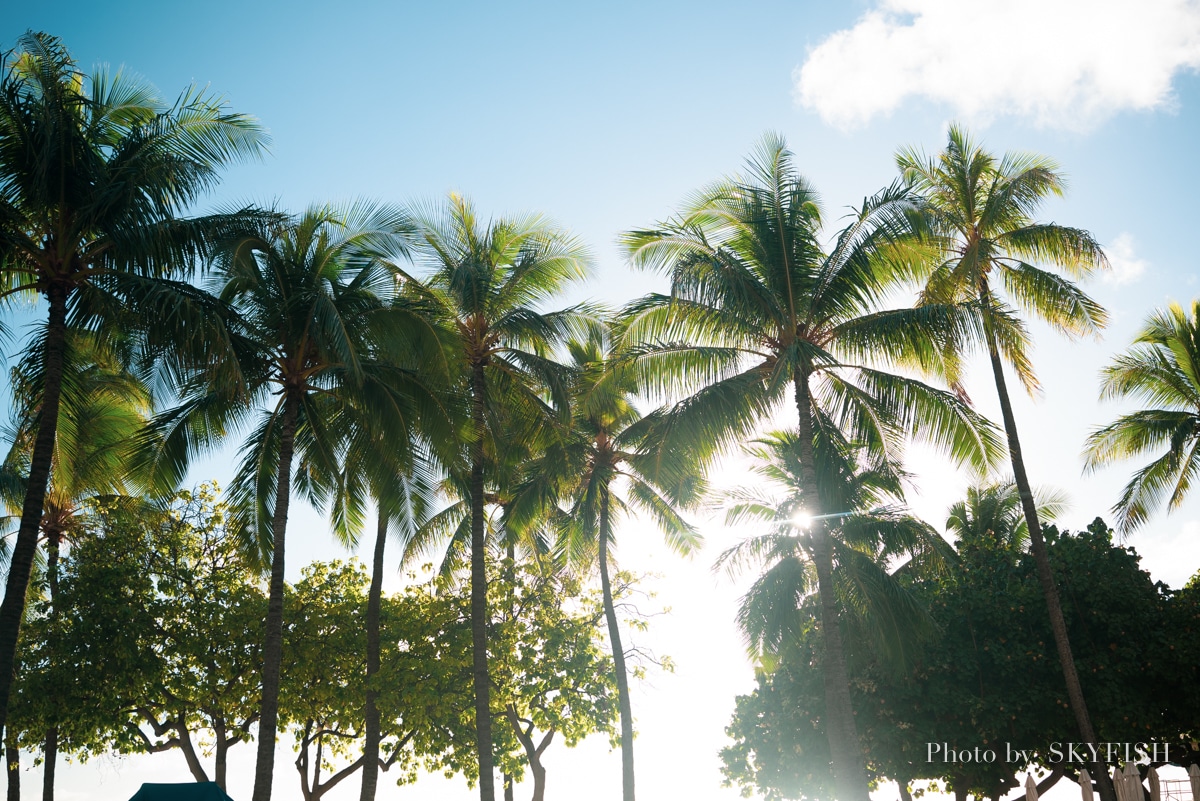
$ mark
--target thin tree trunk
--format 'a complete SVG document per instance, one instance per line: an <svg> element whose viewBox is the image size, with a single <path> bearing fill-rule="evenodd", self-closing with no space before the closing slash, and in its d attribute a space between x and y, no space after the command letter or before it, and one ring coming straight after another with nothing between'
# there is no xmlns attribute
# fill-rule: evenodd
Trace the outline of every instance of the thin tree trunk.
<svg viewBox="0 0 1200 801"><path fill-rule="evenodd" d="M363 774L359 801L374 801L378 780L379 769L380 715L377 705L378 690L373 688L372 681L380 669L381 657L380 623L382 583L388 519L384 503L379 501L377 532L373 555L371 583L368 598L366 625L367 650L366 667L367 685L364 718Z"/></svg>
<svg viewBox="0 0 1200 801"><path fill-rule="evenodd" d="M20 801L21 796L20 785L20 752L18 747L13 743L12 738L5 737L5 754L7 778L7 788L6 801Z"/></svg>
<svg viewBox="0 0 1200 801"><path fill-rule="evenodd" d="M621 733L622 779L622 801L635 801L635 785L632 713L625 657L613 600L608 565L608 545L610 538L610 524L609 494L606 488L601 490L599 541L599 569L601 581L603 606L613 655L614 671L617 686Z"/></svg>
<svg viewBox="0 0 1200 801"><path fill-rule="evenodd" d="M215 744L214 765L214 780L222 791L227 791L227 756L229 747L231 743L224 735L219 733Z"/></svg>
<svg viewBox="0 0 1200 801"><path fill-rule="evenodd" d="M45 733L43 748L43 801L54 801L54 795L58 750L58 726L51 726ZM47 575L51 616L56 616L55 600L57 595L58 583L59 561L62 535L60 531L52 530L47 532L46 544L47 554Z"/></svg>
<svg viewBox="0 0 1200 801"><path fill-rule="evenodd" d="M258 735L258 745L252 801L270 801L271 796L278 718L278 702L282 656L282 625L283 621L285 540L290 490L292 458L300 404L299 390L288 389L284 399L276 492L276 501L272 524L273 543L268 608L265 629L262 677L262 699Z"/></svg>
<svg viewBox="0 0 1200 801"><path fill-rule="evenodd" d="M1041 529L1031 488L1026 472L1011 403L1003 371L1003 365L993 334L989 331L988 347L1014 474L1030 538L1031 550L1034 556L1039 582L1046 602L1055 643L1067 688L1069 700L1082 740L1093 747L1096 753L1097 740L1083 694L1074 660L1059 596ZM1104 766L1096 761L1089 764L1094 774L1102 801L1116 801L1116 795ZM986 297L980 297L986 304Z"/></svg>
<svg viewBox="0 0 1200 801"><path fill-rule="evenodd" d="M899 793L901 801L913 801L913 798L909 790L907 778L898 780Z"/></svg>
<svg viewBox="0 0 1200 801"><path fill-rule="evenodd" d="M838 801L869 801L869 791L864 762L859 744L850 696L848 675L841 636L838 611L832 579L832 544L825 522L815 519L811 533L813 563L817 571L821 613L821 629L824 654L822 670L826 702L826 730L837 791ZM799 420L798 432L804 497L808 513L815 518L822 514L815 466L814 433L811 398L806 374L798 374L794 379L796 402Z"/></svg>
<svg viewBox="0 0 1200 801"><path fill-rule="evenodd" d="M37 433L31 457L30 470L18 533L11 556L4 599L0 606L0 729L4 729L14 674L17 640L25 609L26 594L38 540L45 496L50 476L60 402L66 333L67 287L53 283L47 290L49 314L43 354L44 380L43 393Z"/></svg>
<svg viewBox="0 0 1200 801"><path fill-rule="evenodd" d="M506 713L515 734L526 752L527 759L534 782L533 793L530 801L544 801L546 780L546 769L541 760L541 756L552 741L555 733L554 728L547 732L542 739L541 743L535 746L530 733L528 733L522 728L521 721L514 706L510 704L506 709Z"/></svg>
<svg viewBox="0 0 1200 801"><path fill-rule="evenodd" d="M57 728L51 728L45 735L43 762L43 801L53 801L58 747L58 733Z"/></svg>
<svg viewBox="0 0 1200 801"><path fill-rule="evenodd" d="M511 621L515 616L515 599L513 594L515 581L515 546L514 537L506 529L506 556L509 562L507 574L508 588L508 600L507 619ZM504 801L514 801L515 795L513 776L507 773L502 773L502 781Z"/></svg>
<svg viewBox="0 0 1200 801"><path fill-rule="evenodd" d="M494 801L494 762L492 748L492 724L490 708L490 677L487 652L487 584L485 566L486 544L485 536L484 469L483 436L485 432L485 381L482 364L474 364L472 372L473 418L475 439L472 445L472 460L470 482L471 506L471 617L474 695L475 703L479 789L481 801Z"/></svg>
<svg viewBox="0 0 1200 801"><path fill-rule="evenodd" d="M196 782L207 782L209 779L196 751L185 720L181 714L176 723L176 729L181 750L185 758L186 763Z"/></svg>

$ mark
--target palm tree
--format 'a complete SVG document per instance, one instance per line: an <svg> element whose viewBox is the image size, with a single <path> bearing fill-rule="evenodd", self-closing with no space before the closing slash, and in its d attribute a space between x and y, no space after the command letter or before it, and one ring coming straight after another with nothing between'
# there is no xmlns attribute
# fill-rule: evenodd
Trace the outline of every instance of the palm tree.
<svg viewBox="0 0 1200 801"><path fill-rule="evenodd" d="M1035 500L1025 467L1003 368L1007 361L1027 391L1034 392L1038 385L1029 357L1030 339L1019 310L1036 316L1067 336L1096 335L1106 322L1106 311L1072 282L1108 265L1100 247L1087 231L1036 221L1033 216L1041 200L1064 193L1064 181L1055 163L1041 156L1009 153L998 160L975 144L960 127L951 126L946 149L933 158L911 149L899 153L896 160L907 184L924 198L933 231L945 245L926 281L919 303L940 306L957 305L972 322L962 327L964 338L948 341L946 365L951 382L958 383L961 353L979 342L989 357L998 396L1012 467L1070 701L1083 741L1094 746L1096 739L1077 674L1057 590L1040 527ZM1112 788L1100 764L1093 764L1104 801L1115 801ZM1068 277L1036 267L1032 262L1050 263L1060 268Z"/></svg>
<svg viewBox="0 0 1200 801"><path fill-rule="evenodd" d="M426 518L437 488L435 472L439 463L430 444L448 446L454 442L453 413L447 391L447 362L434 356L441 349L434 330L418 316L410 318L415 333L427 332L429 336L405 342L408 367L393 362L388 366L398 374L390 386L401 391L383 399L399 420L397 425L379 426L379 402L351 403L347 412L338 416L342 472L332 477L313 472L318 494L330 496L334 531L346 544L357 544L362 529L366 502L373 501L377 512L365 622L366 644L363 768L360 801L373 801L377 788L380 763L381 720L378 705L379 689L371 685L381 668L381 609L385 551L389 536L397 536L405 546L414 540L417 525ZM408 382L426 385L425 398L445 398L446 407L425 409L421 415L411 403ZM440 461L453 459L442 454Z"/></svg>
<svg viewBox="0 0 1200 801"><path fill-rule="evenodd" d="M598 561L604 612L612 650L621 726L622 788L624 801L633 801L635 795L632 715L624 650L614 605L609 564L615 529L622 516L638 510L647 514L661 529L672 549L683 555L692 554L702 540L692 526L684 520L676 506L696 503L704 489L698 462L679 450L667 452L655 447L655 425L661 422L661 411L642 416L633 403L638 390L635 372L615 348L611 333L597 328L586 339L570 341L567 345L575 375L571 388L572 424L565 436L548 444L545 454L528 466L529 477L509 516L520 526L527 514L542 514L542 507L566 500L571 508L560 519L563 547L572 561L589 564Z"/></svg>
<svg viewBox="0 0 1200 801"><path fill-rule="evenodd" d="M1020 495L1015 482L1009 480L968 488L966 498L949 507L946 530L960 538L969 534L978 538L989 537L1004 542L1014 551L1023 550L1029 543L1028 525L1023 512ZM1057 492L1039 492L1034 490L1039 520L1052 520L1066 508L1066 496Z"/></svg>
<svg viewBox="0 0 1200 801"><path fill-rule="evenodd" d="M1188 311L1175 302L1151 315L1131 346L1102 372L1101 399L1132 398L1151 407L1126 414L1091 433L1085 446L1086 471L1091 471L1111 462L1140 456L1164 449L1164 453L1134 474L1114 508L1120 530L1130 531L1145 523L1149 515L1165 503L1169 512L1181 505L1200 466L1200 301L1193 301Z"/></svg>
<svg viewBox="0 0 1200 801"><path fill-rule="evenodd" d="M910 556L908 571L941 572L953 557L952 548L927 524L907 514L903 506L903 473L898 466L842 439L836 430L821 430L812 448L817 458L822 507L845 510L826 515L836 569L833 574L834 602L884 661L896 667L911 662L914 646L928 629L927 613L888 570L890 562ZM751 566L763 570L742 599L737 618L752 655L768 664L784 657L806 623L812 597L821 592L815 568L816 530L806 510L811 501L803 493L799 443L794 432L774 432L759 440L748 450L754 461L755 486L730 491L726 519L728 525L768 526L767 533L750 537L722 554L716 566L736 576Z"/></svg>
<svg viewBox="0 0 1200 801"><path fill-rule="evenodd" d="M911 236L917 210L908 193L894 186L863 202L826 254L819 245L821 213L815 191L792 167L792 156L779 136L767 136L747 165L748 175L721 181L697 195L682 216L651 230L626 233L623 241L635 266L670 270L671 295L652 295L629 306L625 332L644 386L668 392L704 387L674 407L664 434L667 448L742 440L790 394L797 410L801 476L809 513L819 521L813 531L813 556L820 587L832 756L841 801L867 801L867 778L855 729L832 582L833 547L824 523L813 443L818 428L836 429L875 452L896 456L904 434L926 439L979 467L990 463L999 446L989 426L952 394L875 367L883 354L897 361L933 368L939 359L938 339L954 334L961 317L942 307L877 311L881 299L911 278L914 258Z"/></svg>
<svg viewBox="0 0 1200 801"><path fill-rule="evenodd" d="M267 138L250 117L227 112L222 101L192 87L169 105L150 86L119 71L82 74L59 39L42 33L26 33L15 49L4 54L0 83L0 298L38 294L46 299L49 317L37 344L45 385L30 457L28 482L0 616L0 727L6 720L16 646L52 462L59 417L69 313L75 323L103 333L131 326L122 314L135 304L154 302L179 314L141 315L142 322L155 321L161 339L171 341L187 318L175 285L163 279L184 275L215 234L230 222L230 214L187 220L176 216L216 182L221 166L262 153Z"/></svg>
<svg viewBox="0 0 1200 801"><path fill-rule="evenodd" d="M144 384L129 373L92 336L70 331L65 342L63 389L61 402L62 420L56 432L51 475L39 528L39 540L45 543L48 599L52 609L58 589L60 548L72 544L80 532L78 516L84 511L88 499L112 495L136 503L129 495L140 482L130 473L135 439L150 414L150 393ZM13 372L16 414L8 438L14 443L0 469L6 477L0 484L0 498L9 509L19 510L24 497L31 452L38 425L43 377L36 354L29 354ZM43 800L53 801L59 730L52 726L45 734L43 757Z"/></svg>
<svg viewBox="0 0 1200 801"><path fill-rule="evenodd" d="M391 432L402 442L407 418L397 411L411 405L397 403L396 370L374 358L391 340L403 341L408 329L387 302L397 283L384 260L404 252L406 225L404 215L387 207L361 203L344 208L312 207L297 216L265 221L218 246L212 279L228 312L231 347L224 358L195 366L182 383L182 403L158 416L154 427L163 442L149 457L164 485L180 481L191 453L214 446L231 429L257 413L258 420L242 448L243 457L230 492L230 505L238 511L255 549L269 557L270 575L262 674L262 702L253 800L269 801L274 761L281 659L286 525L293 482L320 501L312 473L337 474L337 417L352 401L369 404L377 416L378 430ZM426 411L439 406L418 382L408 382L403 388ZM303 468L293 477L293 457L298 450Z"/></svg>
<svg viewBox="0 0 1200 801"><path fill-rule="evenodd" d="M578 308L555 312L540 311L568 282L584 278L591 257L580 243L537 216L496 219L484 225L469 201L452 194L445 204L413 211L417 228L414 255L418 268L426 270L425 282L408 281L405 288L421 298L454 334L461 379L469 402L467 495L470 502L470 561L473 674L480 796L483 801L494 801L494 787L489 676L487 656L486 507L485 472L503 450L506 420L565 417L567 407L565 370L548 356L553 345L581 328L586 318Z"/></svg>

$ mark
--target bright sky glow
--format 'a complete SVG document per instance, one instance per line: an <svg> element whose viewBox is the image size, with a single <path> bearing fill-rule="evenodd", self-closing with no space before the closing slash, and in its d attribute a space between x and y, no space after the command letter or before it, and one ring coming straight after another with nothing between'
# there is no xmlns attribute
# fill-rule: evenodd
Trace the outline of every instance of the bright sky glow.
<svg viewBox="0 0 1200 801"><path fill-rule="evenodd" d="M1107 511L1132 468L1116 467L1082 478L1079 450L1088 432L1125 410L1096 400L1098 372L1156 306L1197 296L1200 262L1190 241L1200 169L1195 146L1200 120L1200 6L1189 0L974 0L884 0L872 2L666 0L654 3L391 3L374 0L166 3L148 0L0 3L0 47L31 27L60 35L82 65L125 63L172 97L190 83L208 84L269 126L275 143L265 163L237 167L203 208L254 201L298 210L312 202L364 196L398 203L457 190L475 199L482 215L543 211L593 245L599 262L595 278L567 301L592 298L615 305L667 286L661 277L629 270L614 245L618 232L666 218L697 188L736 169L765 130L782 131L796 153L796 164L821 192L832 231L846 208L895 179L895 149L910 145L937 151L949 120L965 120L992 151L1027 150L1054 157L1073 179L1066 199L1046 206L1042 218L1087 229L1108 246L1112 275L1086 287L1112 314L1104 340L1069 343L1039 324L1031 326L1043 394L1013 397L1032 482L1064 490L1073 501L1061 524L1076 530ZM672 608L633 643L673 657L675 674L655 673L634 689L639 793L645 798L732 801L739 793L720 786L719 757L735 696L753 687L753 674L732 619L741 587L710 571L715 556L748 533L730 529L715 515L699 520L707 547L689 562L674 557L651 525L633 522L619 533L621 567L659 573L655 603ZM59 766L59 801L124 800L144 781L185 780L183 757L165 754ZM1177 587L1200 567L1199 496L1170 516L1159 515L1129 540L1155 578ZM601 801L619 797L620 755L594 738L571 751L556 743L546 754L549 798ZM973 479L924 448L909 452L910 507L937 527ZM295 503L289 529L289 579L310 560L344 558L320 516ZM459 778L428 777L399 789L382 773L380 800L465 801L479 797ZM281 735L275 801L300 798L290 737ZM973 364L967 389L981 412L1000 419L986 366ZM254 750L240 745L230 753L234 799L248 800ZM225 453L196 466L191 479L228 481L234 458ZM746 463L732 456L713 483L731 487L747 482ZM324 797L329 801L357 799L358 784L351 780ZM29 798L40 788L40 768L22 776ZM895 801L896 791L883 788L875 801ZM784 408L775 425L795 424Z"/></svg>

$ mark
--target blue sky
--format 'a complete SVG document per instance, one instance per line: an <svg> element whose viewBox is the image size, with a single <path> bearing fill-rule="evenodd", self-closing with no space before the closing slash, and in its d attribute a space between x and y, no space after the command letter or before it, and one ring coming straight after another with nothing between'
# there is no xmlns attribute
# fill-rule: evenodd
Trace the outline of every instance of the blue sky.
<svg viewBox="0 0 1200 801"><path fill-rule="evenodd" d="M766 129L787 136L799 167L822 192L830 220L895 178L893 155L900 145L938 149L949 121L964 120L992 150L1028 149L1056 158L1070 178L1070 195L1045 207L1044 218L1089 229L1110 249L1115 275L1088 285L1113 315L1104 341L1069 344L1035 327L1044 395L1017 405L1033 481L1067 490L1075 502L1063 522L1077 528L1105 511L1129 473L1123 467L1081 478L1078 451L1087 431L1119 411L1096 403L1096 373L1155 305L1196 296L1200 261L1192 245L1200 164L1194 149L1200 126L1200 13L1183 0L1069 2L889 0L879 2L439 3L314 2L94 3L62 0L0 7L0 41L6 46L29 27L61 35L81 64L126 64L172 97L190 83L208 84L237 110L256 115L273 134L272 156L234 169L206 205L274 201L287 208L360 196L396 201L440 196L453 188L474 198L484 214L542 210L592 244L597 257L596 278L577 294L618 303L662 284L658 277L630 272L614 247L618 232L666 217L690 191L736 168ZM688 565L667 558L651 538L626 538L623 556L629 567L660 570L659 597L675 611L655 624L649 645L676 658L680 672L656 677L635 696L641 787L648 797L734 798L736 792L717 789L716 755L734 695L752 682L730 619L737 590L707 572L716 551L738 535L706 521L710 549ZM1193 501L1170 517L1160 516L1130 540L1156 577L1177 585L1200 566L1200 503ZM61 799L92 797L98 782L108 797L126 798L143 778L165 779L183 766L163 756L63 769ZM551 757L550 792L597 800L616 792L619 762L602 743ZM968 480L915 448L913 507L938 525ZM315 515L301 513L291 564L336 556ZM462 781L425 780L382 798L470 798ZM995 412L986 375L977 369L971 389L983 412ZM288 759L280 762L276 799L298 798Z"/></svg>

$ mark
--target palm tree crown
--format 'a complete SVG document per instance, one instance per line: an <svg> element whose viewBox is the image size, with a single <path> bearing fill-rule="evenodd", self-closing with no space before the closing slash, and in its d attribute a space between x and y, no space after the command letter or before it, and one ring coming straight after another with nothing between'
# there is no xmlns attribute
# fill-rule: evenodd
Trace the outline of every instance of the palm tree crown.
<svg viewBox="0 0 1200 801"><path fill-rule="evenodd" d="M1151 406L1120 416L1117 420L1091 433L1085 447L1086 469L1090 471L1110 462L1152 454L1165 448L1166 452L1136 472L1114 507L1120 529L1130 531L1145 523L1150 515L1164 504L1172 511L1182 503L1200 466L1200 301L1193 301L1188 310L1175 302L1151 315L1129 349L1102 371L1101 399L1132 399Z"/></svg>
<svg viewBox="0 0 1200 801"><path fill-rule="evenodd" d="M829 514L827 528L833 545L835 602L882 657L900 665L912 657L914 645L926 628L926 615L890 574L894 562L909 556L912 569L941 571L952 550L931 526L908 514L903 505L903 473L897 464L878 458L831 433L814 443L823 508L840 510ZM759 483L728 492L727 524L767 527L767 532L747 539L722 554L716 566L736 575L751 567L763 569L741 601L737 619L752 655L769 664L787 652L805 618L816 613L807 602L819 593L815 562L816 527L806 511L811 504L803 491L798 441L793 432L773 432L746 449L756 462L753 471Z"/></svg>
<svg viewBox="0 0 1200 801"><path fill-rule="evenodd" d="M27 490L0 617L0 726L5 720L15 649L51 464L58 418L68 313L74 314L70 324L104 335L135 329L150 359L184 333L204 330L204 315L197 315L188 287L168 280L187 275L214 240L247 213L184 219L178 215L214 184L223 165L261 154L267 139L260 126L247 116L227 112L221 100L193 87L169 105L151 86L124 73L102 69L89 76L78 69L60 40L42 33L26 33L14 51L4 53L0 89L0 298L39 294L47 300L47 325L39 342L44 380L41 414L30 457Z"/></svg>
<svg viewBox="0 0 1200 801"><path fill-rule="evenodd" d="M979 147L962 128L951 126L946 148L933 158L910 148L897 154L897 162L906 183L919 195L928 213L929 226L940 241L940 258L932 265L919 298L922 305L955 305L975 319L959 333L975 334L973 339L948 339L961 353L983 338L986 348L997 350L1029 392L1039 387L1029 356L1030 337L1019 311L1033 315L1069 336L1096 335L1108 321L1106 311L1071 281L1108 267L1103 251L1086 230L1039 222L1033 216L1043 199L1062 196L1066 182L1054 161L1034 154L1009 153L999 159ZM956 385L961 376L956 353L950 353L949 377ZM1059 266L1065 277L1039 267L1038 262Z"/></svg>

